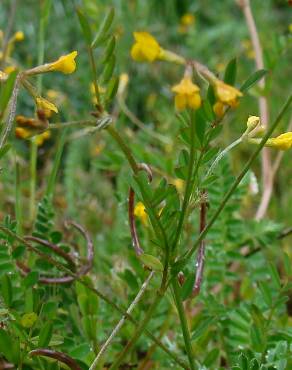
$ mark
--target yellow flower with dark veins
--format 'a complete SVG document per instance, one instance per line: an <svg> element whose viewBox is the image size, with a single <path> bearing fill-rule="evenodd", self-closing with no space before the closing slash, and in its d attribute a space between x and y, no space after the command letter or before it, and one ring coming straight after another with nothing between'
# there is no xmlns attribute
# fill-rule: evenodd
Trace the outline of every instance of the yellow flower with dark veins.
<svg viewBox="0 0 292 370"><path fill-rule="evenodd" d="M218 100L222 103L227 105L231 107L236 107L238 103L238 98L244 95L240 92L240 91L233 87L227 84L220 80L216 79L214 84L215 94Z"/></svg>
<svg viewBox="0 0 292 370"><path fill-rule="evenodd" d="M42 97L37 97L36 100L37 108L40 110L44 111L46 117L48 118L51 116L51 112L59 113L57 108L54 104Z"/></svg>
<svg viewBox="0 0 292 370"><path fill-rule="evenodd" d="M160 57L162 49L157 41L150 33L146 32L133 32L135 42L131 49L131 56L133 60L140 62L152 62L156 60Z"/></svg>
<svg viewBox="0 0 292 370"><path fill-rule="evenodd" d="M52 63L50 63L48 70L51 71L57 71L61 72L65 74L69 74L73 73L76 69L76 65L75 58L77 57L78 53L77 51L74 51L69 54L62 56L56 61Z"/></svg>
<svg viewBox="0 0 292 370"><path fill-rule="evenodd" d="M144 225L147 225L148 219L147 213L146 213L144 204L142 202L138 202L135 207L134 210L134 215L141 220Z"/></svg>
<svg viewBox="0 0 292 370"><path fill-rule="evenodd" d="M287 150L291 148L292 146L292 132L288 132L283 134L282 134L277 137L269 139L267 141L265 145L266 146L274 148L281 150Z"/></svg>
<svg viewBox="0 0 292 370"><path fill-rule="evenodd" d="M201 106L201 98L199 93L200 89L196 84L194 84L189 76L186 76L181 80L179 84L175 85L172 89L172 92L176 93L175 98L175 106L178 111L182 111L186 108L197 109Z"/></svg>

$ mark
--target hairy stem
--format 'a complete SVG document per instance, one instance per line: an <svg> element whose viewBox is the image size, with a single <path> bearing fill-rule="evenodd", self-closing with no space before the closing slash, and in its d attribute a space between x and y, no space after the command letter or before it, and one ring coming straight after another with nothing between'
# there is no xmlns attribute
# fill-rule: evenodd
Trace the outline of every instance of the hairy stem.
<svg viewBox="0 0 292 370"><path fill-rule="evenodd" d="M102 356L117 334L127 318L124 314L123 316L114 329L106 341L103 345L100 350L89 369L89 370L93 370L97 368L98 363ZM148 276L144 283L142 285L137 295L133 301L130 305L126 312L130 314L137 305L140 300L144 294L154 274L153 270Z"/></svg>
<svg viewBox="0 0 292 370"><path fill-rule="evenodd" d="M192 351L191 339L186 316L181 297L180 292L180 287L178 283L177 279L173 279L172 284L173 291L176 305L177 308L183 334L185 346L191 370L195 370L196 368Z"/></svg>

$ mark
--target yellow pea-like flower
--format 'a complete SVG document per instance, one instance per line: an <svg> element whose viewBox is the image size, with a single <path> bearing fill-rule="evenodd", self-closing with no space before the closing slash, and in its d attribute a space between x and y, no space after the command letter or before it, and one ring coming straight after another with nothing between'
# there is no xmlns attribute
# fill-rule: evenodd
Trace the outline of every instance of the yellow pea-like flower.
<svg viewBox="0 0 292 370"><path fill-rule="evenodd" d="M48 118L51 116L51 112L59 113L58 112L58 110L56 106L52 103L46 99L42 97L37 97L36 100L37 108L40 110L44 111L46 117Z"/></svg>
<svg viewBox="0 0 292 370"><path fill-rule="evenodd" d="M27 139L31 137L32 135L33 137L33 133L28 129L20 127L17 127L15 130L15 136L20 139Z"/></svg>
<svg viewBox="0 0 292 370"><path fill-rule="evenodd" d="M190 26L194 24L195 22L195 18L193 14L189 13L186 13L181 17L180 22L183 26Z"/></svg>
<svg viewBox="0 0 292 370"><path fill-rule="evenodd" d="M134 215L141 220L144 225L147 225L148 221L148 218L147 213L146 213L144 204L142 202L138 202L135 207L134 210Z"/></svg>
<svg viewBox="0 0 292 370"><path fill-rule="evenodd" d="M269 139L268 140L265 145L265 146L275 148L281 150L287 150L291 148L292 146L292 132L288 132L282 134L277 137Z"/></svg>
<svg viewBox="0 0 292 370"><path fill-rule="evenodd" d="M24 33L21 31L17 31L14 35L13 37L16 42L19 42L24 40Z"/></svg>
<svg viewBox="0 0 292 370"><path fill-rule="evenodd" d="M222 118L225 112L225 106L222 102L218 101L213 105L213 110L215 114L218 118Z"/></svg>
<svg viewBox="0 0 292 370"><path fill-rule="evenodd" d="M133 60L140 62L152 62L156 60L160 57L162 49L157 41L150 33L146 32L134 32L134 36L135 42L131 49L131 56Z"/></svg>
<svg viewBox="0 0 292 370"><path fill-rule="evenodd" d="M21 321L21 325L26 328L30 328L34 325L38 318L37 314L33 312L31 313L27 313L22 316Z"/></svg>
<svg viewBox="0 0 292 370"><path fill-rule="evenodd" d="M50 130L48 130L44 132L43 133L38 135L35 137L35 141L38 147L39 146L43 145L43 143L51 137L51 133Z"/></svg>
<svg viewBox="0 0 292 370"><path fill-rule="evenodd" d="M175 85L172 89L172 92L176 93L175 98L175 106L178 111L182 111L186 108L197 109L201 106L201 98L199 92L200 90L198 86L192 82L191 77L187 76L181 80L179 84Z"/></svg>
<svg viewBox="0 0 292 370"><path fill-rule="evenodd" d="M220 80L216 79L214 83L214 86L215 94L218 100L222 103L230 106L231 107L236 107L238 103L238 98L244 95L240 92L240 91L233 87L227 84Z"/></svg>
<svg viewBox="0 0 292 370"><path fill-rule="evenodd" d="M62 56L56 61L52 63L49 64L48 70L51 71L57 71L61 72L65 74L69 74L73 73L76 69L76 63L75 58L76 58L78 54L77 50L72 52L66 55Z"/></svg>
<svg viewBox="0 0 292 370"><path fill-rule="evenodd" d="M247 126L249 129L253 129L258 126L258 125L260 122L260 118L257 116L249 116L248 120L247 121Z"/></svg>

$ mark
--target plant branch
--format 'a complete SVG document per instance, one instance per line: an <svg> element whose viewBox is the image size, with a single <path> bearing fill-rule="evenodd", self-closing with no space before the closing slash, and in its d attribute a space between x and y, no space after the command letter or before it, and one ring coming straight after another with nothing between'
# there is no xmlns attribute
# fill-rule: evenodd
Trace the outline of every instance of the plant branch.
<svg viewBox="0 0 292 370"><path fill-rule="evenodd" d="M263 218L267 210L270 200L272 194L273 186L273 179L271 167L270 152L268 148L264 148L262 155L262 176L263 192L259 206L257 210L255 218L259 220ZM238 3L243 12L250 35L255 55L256 69L264 69L263 55L259 37L255 21L252 12L250 4L250 0L238 0ZM264 127L268 126L269 115L268 108L267 100L265 96L259 96L259 106L261 122ZM263 91L265 87L265 80L263 77L258 84Z"/></svg>
<svg viewBox="0 0 292 370"><path fill-rule="evenodd" d="M112 332L101 348L99 352L90 367L89 370L93 370L97 368L98 362L119 331L127 318L124 314L121 319L113 330ZM142 285L137 295L127 310L127 314L130 314L137 305L140 300L144 294L147 288L147 287L151 280L154 275L154 271L151 271L144 283Z"/></svg>
<svg viewBox="0 0 292 370"><path fill-rule="evenodd" d="M191 342L190 334L189 330L186 316L181 297L180 292L180 287L176 278L172 281L172 285L175 301L179 316L182 330L184 339L185 347L187 354L191 370L195 370L197 368L195 364L194 359Z"/></svg>

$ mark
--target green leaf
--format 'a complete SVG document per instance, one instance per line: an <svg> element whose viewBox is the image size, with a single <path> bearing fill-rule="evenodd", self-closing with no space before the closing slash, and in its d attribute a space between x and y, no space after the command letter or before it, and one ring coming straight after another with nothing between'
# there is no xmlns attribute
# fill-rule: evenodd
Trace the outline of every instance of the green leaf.
<svg viewBox="0 0 292 370"><path fill-rule="evenodd" d="M215 322L216 318L214 317L207 317L203 319L199 322L199 323L192 335L191 338L192 341L196 340L200 337L206 332L210 325L211 325Z"/></svg>
<svg viewBox="0 0 292 370"><path fill-rule="evenodd" d="M111 102L114 98L117 92L119 85L119 77L115 76L114 77L113 76L109 82L106 93L105 98L106 102Z"/></svg>
<svg viewBox="0 0 292 370"><path fill-rule="evenodd" d="M138 256L138 257L144 265L151 269L151 270L163 272L163 266L159 259L151 255L143 253L143 254Z"/></svg>
<svg viewBox="0 0 292 370"><path fill-rule="evenodd" d="M23 286L26 288L32 287L34 285L38 282L39 277L39 273L36 271L31 271L31 272L27 274L23 281Z"/></svg>
<svg viewBox="0 0 292 370"><path fill-rule="evenodd" d="M12 289L12 285L10 277L8 274L6 274L2 276L1 281L1 293L6 306L10 307L12 302L13 294L12 295L13 290Z"/></svg>
<svg viewBox="0 0 292 370"><path fill-rule="evenodd" d="M38 347L47 347L49 344L52 337L53 329L53 323L49 321L44 324L44 325L41 329L39 334Z"/></svg>
<svg viewBox="0 0 292 370"><path fill-rule="evenodd" d="M255 72L250 76L248 78L243 84L240 89L243 92L248 90L255 84L263 78L268 72L268 70L262 69Z"/></svg>
<svg viewBox="0 0 292 370"><path fill-rule="evenodd" d="M248 360L246 356L244 356L246 355L242 353L239 355L239 359L240 369L243 370L247 370L249 369Z"/></svg>
<svg viewBox="0 0 292 370"><path fill-rule="evenodd" d="M232 86L235 84L236 79L237 65L237 61L235 57L234 59L230 60L225 70L224 78L224 82Z"/></svg>
<svg viewBox="0 0 292 370"><path fill-rule="evenodd" d="M115 36L111 36L108 41L105 49L103 57L101 61L101 63L105 63L104 64L109 60L113 53L115 49L116 43L116 41Z"/></svg>
<svg viewBox="0 0 292 370"><path fill-rule="evenodd" d="M100 45L103 41L107 33L107 32L111 26L114 18L115 12L113 7L111 7L108 12L103 21L102 24L99 29L96 36L95 36L94 40L91 45L93 49Z"/></svg>
<svg viewBox="0 0 292 370"><path fill-rule="evenodd" d="M4 85L1 89L0 100L0 117L2 117L7 106L10 98L11 97L15 82L18 71L16 70L9 74L8 78Z"/></svg>
<svg viewBox="0 0 292 370"><path fill-rule="evenodd" d="M201 145L203 145L204 141L206 126L207 123L203 116L203 115L198 113L196 116L196 122L193 122L191 123L195 125L195 131L198 139Z"/></svg>
<svg viewBox="0 0 292 370"><path fill-rule="evenodd" d="M108 60L102 73L102 78L101 76L102 84L105 84L109 82L109 81L112 77L114 70L116 62L116 59L114 55L112 55L109 60Z"/></svg>
<svg viewBox="0 0 292 370"><path fill-rule="evenodd" d="M269 307L272 306L273 301L272 299L271 290L269 286L268 286L266 282L262 281L260 282L259 283L259 288L261 292L265 302Z"/></svg>
<svg viewBox="0 0 292 370"><path fill-rule="evenodd" d="M205 358L203 363L207 369L211 368L211 367L217 359L219 357L220 351L218 348L214 348L209 352L208 353Z"/></svg>
<svg viewBox="0 0 292 370"><path fill-rule="evenodd" d="M79 21L82 31L84 38L88 46L89 44L90 46L92 39L91 28L86 18L80 9L76 9Z"/></svg>
<svg viewBox="0 0 292 370"><path fill-rule="evenodd" d="M279 274L277 270L277 269L273 263L269 263L269 269L271 278L275 285L279 288L281 288L281 282Z"/></svg>
<svg viewBox="0 0 292 370"><path fill-rule="evenodd" d="M181 296L182 300L186 300L192 292L194 284L195 278L195 274L193 273L191 273L187 278L182 287L181 288Z"/></svg>
<svg viewBox="0 0 292 370"><path fill-rule="evenodd" d="M0 351L6 358L9 362L16 364L18 364L20 351L19 340L15 338L12 338L7 332L2 329L0 329Z"/></svg>
<svg viewBox="0 0 292 370"><path fill-rule="evenodd" d="M0 159L10 150L11 146L11 144L7 143L0 149Z"/></svg>

